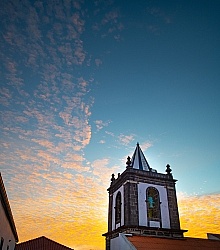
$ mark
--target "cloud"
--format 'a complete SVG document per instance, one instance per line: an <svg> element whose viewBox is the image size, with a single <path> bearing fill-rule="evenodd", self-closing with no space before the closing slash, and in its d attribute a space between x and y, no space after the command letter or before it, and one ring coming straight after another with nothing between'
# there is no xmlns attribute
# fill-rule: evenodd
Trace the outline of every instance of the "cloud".
<svg viewBox="0 0 220 250"><path fill-rule="evenodd" d="M113 3L109 2L100 2L100 6L97 8L93 14L97 17L97 22L93 23L92 28L95 33L99 35L103 38L107 37L111 37L117 40L120 38L120 34L124 27L123 23L120 21L121 17L120 11L113 7L111 8L109 7ZM107 11L102 11L105 9Z"/></svg>
<svg viewBox="0 0 220 250"><path fill-rule="evenodd" d="M84 167L77 163L71 162L67 162L65 161L62 165L63 168L67 169L71 169L79 173L86 172L87 172L91 169L88 167Z"/></svg>
<svg viewBox="0 0 220 250"><path fill-rule="evenodd" d="M105 14L104 18L102 20L102 24L106 24L110 22L116 23L119 15L118 11L114 10L113 11L109 11L109 12Z"/></svg>
<svg viewBox="0 0 220 250"><path fill-rule="evenodd" d="M171 17L161 9L156 7L150 7L152 8L147 8L147 12L156 18L159 19L166 24L170 24L172 21L171 22Z"/></svg>
<svg viewBox="0 0 220 250"><path fill-rule="evenodd" d="M114 137L115 137L114 133L109 131L105 131L106 134L111 136Z"/></svg>
<svg viewBox="0 0 220 250"><path fill-rule="evenodd" d="M72 175L68 173L54 171L45 173L43 175L34 173L29 177L24 188L19 190L20 199L16 196L11 198L10 201L14 215L17 228L21 241L28 240L40 236L44 231L44 235L57 241L65 245L71 246L77 249L87 249L92 247L90 242L96 242L96 249L104 249L104 238L100 235L107 230L107 194L103 195L106 188L103 184L104 177L100 175L100 180L96 178L85 176L81 174ZM98 170L104 162L102 169L106 176L110 170L106 166L107 162L105 159L94 162L93 167L96 168L94 176L99 176ZM34 199L28 196L23 197L24 194L33 192L35 186L41 186L41 182L44 182L44 189L39 189ZM15 176L12 181L15 186L22 176ZM11 187L6 191L11 191ZM31 226L33 230L28 230ZM25 223L22 223L25 219Z"/></svg>
<svg viewBox="0 0 220 250"><path fill-rule="evenodd" d="M108 167L109 163L109 159L107 158L102 158L104 159L99 159L94 161L91 165L93 169L92 173L102 182L100 183L106 183L110 178L112 174L113 173L117 172L120 169L119 166L114 166Z"/></svg>
<svg viewBox="0 0 220 250"><path fill-rule="evenodd" d="M129 135L120 134L118 137L119 141L120 144L121 142L121 144L126 146L131 143L134 139L134 135L133 134Z"/></svg>
<svg viewBox="0 0 220 250"><path fill-rule="evenodd" d="M95 63L98 68L101 64L102 66L102 60L97 58L96 60L95 58Z"/></svg>
<svg viewBox="0 0 220 250"><path fill-rule="evenodd" d="M172 23L172 19L171 16L162 9L157 7L148 7L146 10L147 15L149 15L153 18L151 18L151 22L147 23L146 27L148 31L156 35L160 35L162 30L162 26L163 27L165 23L165 25L169 25Z"/></svg>
<svg viewBox="0 0 220 250"><path fill-rule="evenodd" d="M148 142L145 142L141 143L141 148L144 152L145 151L149 148L152 147L153 144L152 143L147 141Z"/></svg>
<svg viewBox="0 0 220 250"><path fill-rule="evenodd" d="M180 217L181 224L181 228L189 230L184 236L207 238L207 233L219 233L220 217L219 218L220 208L220 194L209 194L198 196L190 196L186 194L180 193L182 194L178 194L178 202Z"/></svg>
<svg viewBox="0 0 220 250"><path fill-rule="evenodd" d="M74 58L73 59L74 64L81 65L82 65L83 61L84 62L86 55L86 53L83 48L83 42L81 40L77 40L75 44ZM70 61L67 63L71 65L71 62Z"/></svg>
<svg viewBox="0 0 220 250"><path fill-rule="evenodd" d="M99 54L93 55L86 45L85 37L92 35L101 37L103 33L115 37L124 26L119 22L120 12L111 9L112 6L101 1L94 3L93 10L88 9L85 1L58 1L54 4L44 4L40 1L32 2L28 0L24 2L14 2L6 1L2 3L2 7L5 11L0 13L2 24L1 31L3 36L1 55L3 68L0 95L1 108L0 119L0 149L1 171L4 175L8 193L19 235L21 241L44 235L76 249L104 248L104 240L101 234L106 231L107 202L106 185L113 171L117 171L117 166L110 167L110 163L107 158L94 161L90 164L85 154L85 148L89 145L92 135L92 123L91 118L94 101L92 94L94 72L103 62L103 50ZM99 9L103 11L101 16L97 15L99 30L95 31L91 28L96 24L88 21L91 15ZM98 131L108 126L110 121L99 120L94 123Z"/></svg>
<svg viewBox="0 0 220 250"><path fill-rule="evenodd" d="M106 143L105 140L100 140L99 143L101 144L105 144Z"/></svg>
<svg viewBox="0 0 220 250"><path fill-rule="evenodd" d="M97 130L98 131L104 128L105 127L106 127L112 122L110 121L97 120L95 121L94 122L96 126Z"/></svg>

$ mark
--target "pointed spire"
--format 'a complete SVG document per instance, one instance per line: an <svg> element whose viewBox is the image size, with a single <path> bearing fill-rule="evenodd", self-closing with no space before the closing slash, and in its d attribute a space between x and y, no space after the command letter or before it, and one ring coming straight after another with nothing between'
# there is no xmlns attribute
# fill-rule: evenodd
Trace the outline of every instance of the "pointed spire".
<svg viewBox="0 0 220 250"><path fill-rule="evenodd" d="M138 142L132 158L131 163L131 167L136 169L148 171L152 171L152 170L149 165L139 145L139 144Z"/></svg>

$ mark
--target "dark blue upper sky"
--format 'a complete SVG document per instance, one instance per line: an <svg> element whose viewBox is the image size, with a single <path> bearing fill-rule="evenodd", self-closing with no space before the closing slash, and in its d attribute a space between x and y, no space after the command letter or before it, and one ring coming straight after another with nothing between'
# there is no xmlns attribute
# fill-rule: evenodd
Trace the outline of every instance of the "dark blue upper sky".
<svg viewBox="0 0 220 250"><path fill-rule="evenodd" d="M154 146L154 150L158 153L163 153L163 160L169 160L173 154L180 154L181 164L176 158L175 163L185 169L187 160L187 172L193 168L195 163L200 165L201 171L207 169L207 156L217 171L216 160L218 152L220 135L218 127L220 120L220 110L219 97L220 89L219 80L220 50L218 45L220 41L220 34L219 30L220 20L218 14L219 2L198 1L142 1L137 4L132 2L127 4L122 1L114 5L120 14L119 19L123 26L116 44L111 38L104 37L99 43L98 49L103 49L107 52L103 56L103 63L100 71L97 75L97 81L101 83L95 90L95 100L93 115L99 119L112 120L111 127L116 131L132 133L142 138L146 138L157 141ZM160 134L165 134L160 139Z"/></svg>

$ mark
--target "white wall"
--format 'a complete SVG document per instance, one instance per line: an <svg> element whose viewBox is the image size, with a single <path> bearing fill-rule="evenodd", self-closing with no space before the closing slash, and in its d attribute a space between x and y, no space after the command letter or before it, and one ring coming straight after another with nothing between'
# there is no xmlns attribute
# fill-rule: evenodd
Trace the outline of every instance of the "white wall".
<svg viewBox="0 0 220 250"><path fill-rule="evenodd" d="M112 214L112 230L114 230L123 225L124 225L124 186L121 186L118 190L113 193ZM121 204L122 202L121 209L121 226L119 222L116 226L115 223L115 206L116 196L119 191L121 192Z"/></svg>
<svg viewBox="0 0 220 250"><path fill-rule="evenodd" d="M111 239L110 246L110 250L136 250L136 249L128 240L124 235L120 233L118 237L116 238Z"/></svg>
<svg viewBox="0 0 220 250"><path fill-rule="evenodd" d="M13 234L9 223L4 210L2 204L0 200L0 243L1 241L1 237L5 238L4 239L3 250L7 250L7 246L9 245L9 250L13 250L15 246L15 239Z"/></svg>
<svg viewBox="0 0 220 250"><path fill-rule="evenodd" d="M167 196L167 191L165 187L164 186L156 185L145 183L139 183L138 186L138 196L139 216L139 225L142 226L148 226L147 221L147 213L146 194L146 189L149 187L153 187L157 189L159 193L161 205L161 212L162 228L170 228L170 223L169 212ZM154 226L159 226L159 224L152 223L149 225Z"/></svg>

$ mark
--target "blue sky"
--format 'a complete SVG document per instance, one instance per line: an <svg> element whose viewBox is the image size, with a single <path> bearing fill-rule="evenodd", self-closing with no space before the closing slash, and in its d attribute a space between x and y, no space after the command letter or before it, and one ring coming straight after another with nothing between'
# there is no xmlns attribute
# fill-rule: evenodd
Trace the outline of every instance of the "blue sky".
<svg viewBox="0 0 220 250"><path fill-rule="evenodd" d="M165 173L165 164L170 163L175 178L179 180L177 186L178 196L188 198L204 197L199 201L206 201L211 194L216 200L216 211L219 212L220 138L219 126L220 122L220 47L220 32L219 1L149 1L89 1L85 0L71 1L4 1L0 2L1 31L0 48L0 156L1 162L0 167L14 215L21 241L44 235L77 249L87 249L91 247L103 250L104 242L100 235L105 232L107 224L107 188L110 182L111 174L124 171L126 157L132 154L138 141L151 167ZM82 234L85 224L91 233ZM30 233L27 226L35 227L34 231ZM51 222L51 227L47 226L46 220Z"/></svg>

